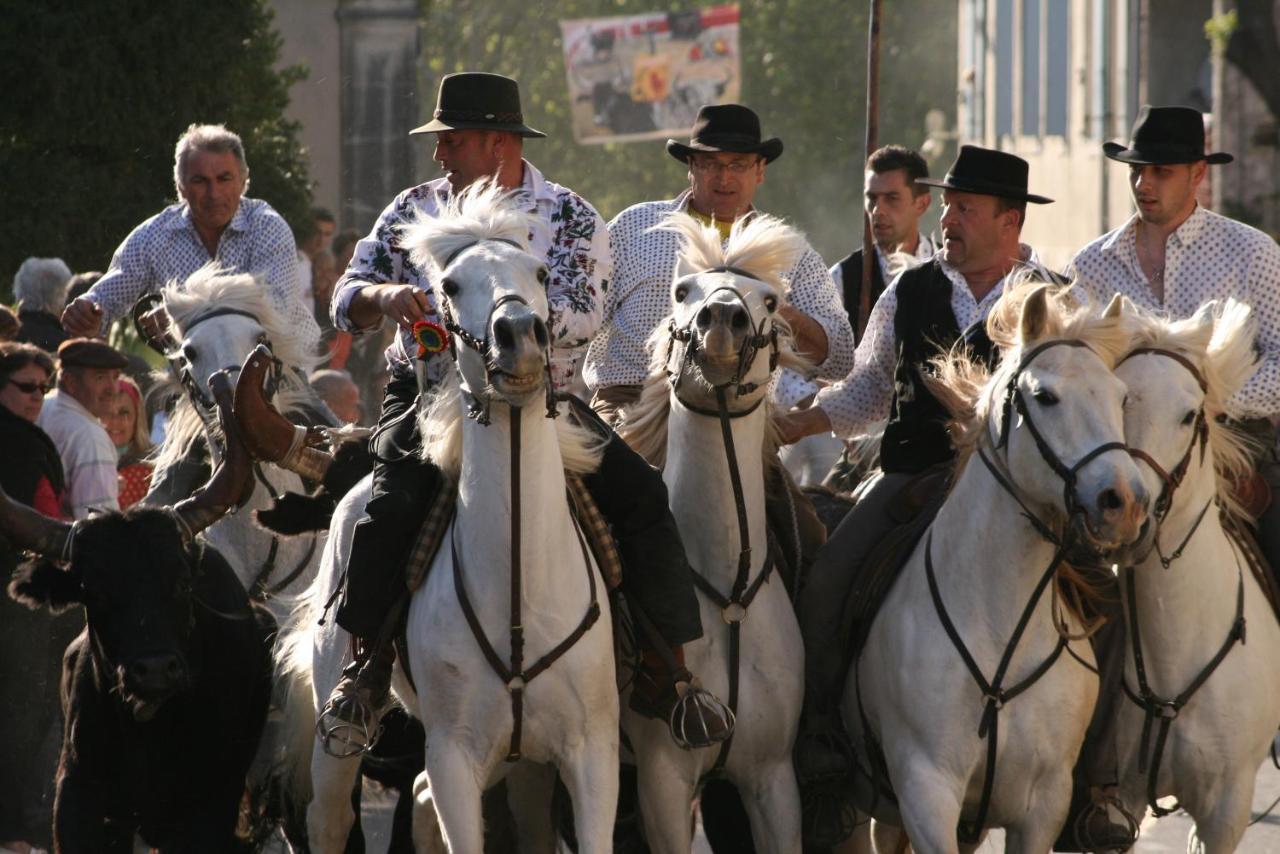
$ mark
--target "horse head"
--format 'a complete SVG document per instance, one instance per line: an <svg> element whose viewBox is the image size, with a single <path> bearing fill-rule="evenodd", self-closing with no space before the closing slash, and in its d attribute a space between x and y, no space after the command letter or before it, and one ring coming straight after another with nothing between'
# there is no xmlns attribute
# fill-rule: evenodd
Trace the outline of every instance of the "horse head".
<svg viewBox="0 0 1280 854"><path fill-rule="evenodd" d="M529 251L529 237L540 221L521 207L516 196L485 180L452 197L439 217L421 215L401 233L414 264L435 270L432 278L433 300L449 338L448 344L468 394L487 413L487 404L495 399L514 407L525 407L541 393L551 399L549 309L545 288L549 273L546 263Z"/></svg>
<svg viewBox="0 0 1280 854"><path fill-rule="evenodd" d="M1126 386L1111 371L1129 338L1122 302L1115 299L1101 315L1071 309L1060 294L1041 284L1014 286L992 313L988 327L1004 354L1000 365L988 384L978 413L984 418L984 433L996 454L1003 453L1003 469L1021 501L1050 510L1052 515L1064 518L1077 543L1105 552L1132 543L1144 534L1150 495L1125 443L1123 414Z"/></svg>
<svg viewBox="0 0 1280 854"><path fill-rule="evenodd" d="M672 315L655 333L655 351L664 355L663 369L678 400L689 408L717 411L721 398L729 412L747 412L762 401L791 332L778 311L785 303L785 276L806 250L803 235L774 217L759 215L737 220L725 244L716 229L704 226L685 213L675 213L659 227L676 232L683 240L671 284Z"/></svg>
<svg viewBox="0 0 1280 854"><path fill-rule="evenodd" d="M1157 496L1153 511L1158 524L1173 514L1197 514L1217 493L1228 507L1235 509L1228 484L1248 470L1250 457L1241 437L1220 418L1229 399L1240 389L1256 368L1257 358L1253 349L1254 327L1249 306L1230 299L1224 303L1209 302L1188 319L1174 321L1132 308L1133 338L1130 349L1114 371L1130 390L1124 413L1125 436L1133 455L1137 458L1149 493ZM1140 561L1146 549L1136 554Z"/></svg>

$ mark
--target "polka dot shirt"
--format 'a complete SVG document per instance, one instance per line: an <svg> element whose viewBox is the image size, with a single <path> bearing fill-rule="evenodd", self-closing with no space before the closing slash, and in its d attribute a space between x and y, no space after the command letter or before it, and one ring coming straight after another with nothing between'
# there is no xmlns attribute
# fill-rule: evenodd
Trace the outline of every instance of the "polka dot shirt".
<svg viewBox="0 0 1280 854"><path fill-rule="evenodd" d="M263 281L273 304L312 351L319 342L319 331L311 308L304 301L294 236L283 218L267 202L244 197L219 240L215 255L211 258L194 227L186 203L171 206L136 227L116 250L107 273L88 291L88 297L103 309L104 329L113 319L126 315L142 295L157 291L171 281L182 282L213 259L230 271L257 274Z"/></svg>
<svg viewBox="0 0 1280 854"><path fill-rule="evenodd" d="M1280 246L1263 232L1199 206L1168 238L1166 244L1163 303L1157 299L1140 266L1136 249L1137 215L1115 230L1090 243L1074 257L1067 272L1092 302L1103 306L1118 292L1144 308L1164 312L1176 319L1190 318L1206 301L1231 297L1251 305L1258 332L1256 344L1262 357L1259 369L1227 406L1233 414L1244 417L1268 417L1280 415Z"/></svg>
<svg viewBox="0 0 1280 854"><path fill-rule="evenodd" d="M584 379L590 388L642 384L648 374L650 355L646 339L671 312L670 287L681 240L676 233L654 229L669 213L685 209L689 195L688 190L675 199L641 203L625 210L609 223L609 237L614 263L613 283L606 297L603 328L591 343L584 368ZM811 247L784 278L789 303L821 325L826 333L828 348L827 359L819 366L815 375L831 380L845 375L853 366L853 336L840 297L821 257Z"/></svg>
<svg viewBox="0 0 1280 854"><path fill-rule="evenodd" d="M857 348L854 370L842 380L818 392L814 405L822 408L831 422L834 435L846 439L863 434L889 416L894 390L894 375L898 354L898 345L894 324L897 308L897 288L901 277L900 273L888 286L873 306L864 335ZM948 264L938 255L937 260L952 285L950 305L961 331L984 318L1001 295L1008 276L997 283L981 301L976 300L963 275ZM1031 247L1022 244L1022 261L1009 275L1019 273L1029 266L1047 280L1049 276Z"/></svg>

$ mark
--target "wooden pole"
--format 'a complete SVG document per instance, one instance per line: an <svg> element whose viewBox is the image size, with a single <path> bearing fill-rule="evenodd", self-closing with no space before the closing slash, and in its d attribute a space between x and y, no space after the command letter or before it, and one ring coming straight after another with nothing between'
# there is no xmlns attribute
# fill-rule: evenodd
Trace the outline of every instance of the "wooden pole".
<svg viewBox="0 0 1280 854"><path fill-rule="evenodd" d="M878 118L879 58L881 15L881 0L870 0L870 14L868 36L866 130L864 161L878 148ZM861 341L871 312L872 300L873 265L878 264L870 216L864 209L864 224L862 270L862 277L857 310L856 339Z"/></svg>

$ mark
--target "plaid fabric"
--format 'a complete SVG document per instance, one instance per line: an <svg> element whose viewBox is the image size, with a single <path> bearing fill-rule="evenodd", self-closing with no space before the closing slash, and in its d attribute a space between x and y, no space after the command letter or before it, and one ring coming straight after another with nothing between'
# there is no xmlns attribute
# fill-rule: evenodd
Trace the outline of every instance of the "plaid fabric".
<svg viewBox="0 0 1280 854"><path fill-rule="evenodd" d="M576 518L584 533L589 547L596 560L608 589L612 591L620 587L622 580L622 560L608 523L579 477L567 476L566 481L571 502Z"/></svg>
<svg viewBox="0 0 1280 854"><path fill-rule="evenodd" d="M406 582L409 592L415 591L423 582L433 559L442 542L444 534L454 514L456 499L456 485L448 483L438 491L410 553L406 569Z"/></svg>

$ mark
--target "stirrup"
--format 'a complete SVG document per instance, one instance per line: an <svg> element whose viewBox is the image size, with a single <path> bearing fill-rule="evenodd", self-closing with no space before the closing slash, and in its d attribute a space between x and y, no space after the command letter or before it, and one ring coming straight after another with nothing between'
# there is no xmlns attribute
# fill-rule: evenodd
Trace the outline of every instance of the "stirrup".
<svg viewBox="0 0 1280 854"><path fill-rule="evenodd" d="M1117 797L1110 795L1104 795L1091 802L1077 816L1072 829L1079 847L1086 851L1098 854L1110 854L1129 850L1137 842L1140 827L1138 819L1128 811ZM1097 818L1106 823L1106 835L1095 838L1094 830L1090 828L1091 819ZM1121 818L1123 825L1111 821L1109 807L1114 808Z"/></svg>
<svg viewBox="0 0 1280 854"><path fill-rule="evenodd" d="M678 698L672 707L668 722L673 739L680 748L688 750L708 747L726 741L732 736L736 721L733 711L712 694L701 687L695 677L677 682L676 689Z"/></svg>
<svg viewBox="0 0 1280 854"><path fill-rule="evenodd" d="M354 695L345 693L331 697L319 714L315 728L317 736L325 753L337 759L346 759L358 757L372 750L382 733L381 715Z"/></svg>
<svg viewBox="0 0 1280 854"><path fill-rule="evenodd" d="M832 848L852 836L859 824L856 811L846 790L846 780L830 777L811 781L800 788L801 801L802 835L806 845L824 849Z"/></svg>

